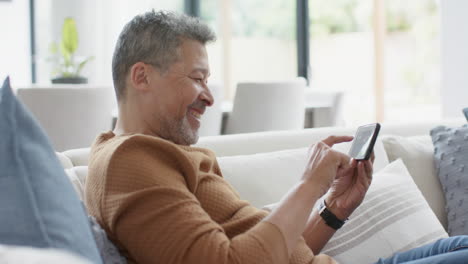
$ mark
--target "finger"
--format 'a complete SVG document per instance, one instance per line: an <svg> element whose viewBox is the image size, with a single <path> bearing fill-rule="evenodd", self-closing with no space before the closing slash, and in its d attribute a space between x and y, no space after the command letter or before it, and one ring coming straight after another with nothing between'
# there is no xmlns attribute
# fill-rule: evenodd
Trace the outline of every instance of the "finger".
<svg viewBox="0 0 468 264"><path fill-rule="evenodd" d="M354 171L356 170L357 162L356 160L352 159L350 159L347 165L340 166L338 169L337 176L336 178L340 178L343 176L347 176L354 177Z"/></svg>
<svg viewBox="0 0 468 264"><path fill-rule="evenodd" d="M352 168L352 158L349 156L343 153L338 151L332 150L335 154L339 163L339 167L346 170Z"/></svg>
<svg viewBox="0 0 468 264"><path fill-rule="evenodd" d="M358 179L364 179L366 178L364 166L364 162L360 161L359 163L358 161L357 167Z"/></svg>
<svg viewBox="0 0 468 264"><path fill-rule="evenodd" d="M369 161L365 161L364 164L364 166L367 178L372 179L373 169L373 164Z"/></svg>
<svg viewBox="0 0 468 264"><path fill-rule="evenodd" d="M358 176L357 179L360 184L367 190L371 184L372 180L372 173L370 173L368 174L366 170L366 162L362 161L363 162L359 162L357 171Z"/></svg>
<svg viewBox="0 0 468 264"><path fill-rule="evenodd" d="M353 139L353 137L351 136L330 136L325 139L321 141L330 147L331 147L335 144L352 141Z"/></svg>

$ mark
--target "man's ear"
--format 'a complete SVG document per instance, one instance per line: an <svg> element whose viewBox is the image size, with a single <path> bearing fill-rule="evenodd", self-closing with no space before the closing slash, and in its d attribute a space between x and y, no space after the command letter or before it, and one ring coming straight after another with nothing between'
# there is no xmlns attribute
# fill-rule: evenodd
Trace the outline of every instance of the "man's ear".
<svg viewBox="0 0 468 264"><path fill-rule="evenodd" d="M142 91L147 91L149 88L148 83L149 85L149 70L150 72L149 65L148 65L142 62L138 62L133 65L132 66L130 70L130 81L132 85L135 89Z"/></svg>

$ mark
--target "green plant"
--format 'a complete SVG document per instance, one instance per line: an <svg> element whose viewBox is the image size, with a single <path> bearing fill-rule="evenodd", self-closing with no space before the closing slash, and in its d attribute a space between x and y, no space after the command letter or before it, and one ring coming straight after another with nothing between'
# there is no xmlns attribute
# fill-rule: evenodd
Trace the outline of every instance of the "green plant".
<svg viewBox="0 0 468 264"><path fill-rule="evenodd" d="M78 47L78 34L75 21L73 18L69 17L64 20L64 21L60 43L58 44L54 42L51 45L50 50L53 55L53 59L55 63L55 67L53 71L53 76L69 78L80 77L80 72L88 62L94 58L92 56L82 59L75 56L75 53Z"/></svg>

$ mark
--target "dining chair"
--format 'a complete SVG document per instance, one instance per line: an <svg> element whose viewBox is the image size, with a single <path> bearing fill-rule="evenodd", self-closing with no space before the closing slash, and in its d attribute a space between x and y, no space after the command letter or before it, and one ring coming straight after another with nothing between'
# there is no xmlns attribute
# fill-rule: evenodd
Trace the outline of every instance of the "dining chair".
<svg viewBox="0 0 468 264"><path fill-rule="evenodd" d="M112 118L112 109L116 106L112 87L101 87L97 88L86 86L76 86L71 85L55 86L47 87L36 87L18 88L17 95L20 100L32 113L39 122L49 137L55 150L59 151L90 146L99 133L111 130Z"/></svg>
<svg viewBox="0 0 468 264"><path fill-rule="evenodd" d="M227 121L225 132L227 134L244 133L264 131L283 130L294 130L304 128L305 104L305 96L304 92L306 85L306 81L302 78L298 78L290 81L274 82L246 82L238 84L232 110Z"/></svg>
<svg viewBox="0 0 468 264"><path fill-rule="evenodd" d="M341 126L345 126L343 108L344 92L336 90L329 90L307 89L306 94L306 108L310 109L312 113L312 122L308 125L311 127L322 127Z"/></svg>

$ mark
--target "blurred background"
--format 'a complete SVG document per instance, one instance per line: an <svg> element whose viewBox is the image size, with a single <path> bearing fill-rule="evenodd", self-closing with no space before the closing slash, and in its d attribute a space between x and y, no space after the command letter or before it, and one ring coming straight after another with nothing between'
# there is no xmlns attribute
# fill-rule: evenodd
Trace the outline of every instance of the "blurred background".
<svg viewBox="0 0 468 264"><path fill-rule="evenodd" d="M2 38L0 45L0 77L10 74L15 86L26 86L30 84L50 84L52 68L50 47L52 42L59 40L63 22L66 17L74 17L80 39L77 55L94 57L82 70L91 85L112 86L111 71L111 58L117 37L124 24L137 14L153 9L183 12L200 17L216 32L218 40L207 47L212 71L210 82L222 84L224 102L232 102L238 82L286 80L301 76L306 78L310 89L329 91L342 91L344 95L342 104L344 125L352 126L375 121L388 122L439 119L459 111L451 108L461 93L467 96L463 83L456 87L444 87L442 77L444 70L442 63L446 55L449 67L460 67L449 59L458 60L462 53L452 54L453 47L449 47L445 56L442 43L454 43L465 29L455 13L467 6L466 1L446 0L390 0L308 0L268 0L85 0L0 0L0 31Z"/></svg>

